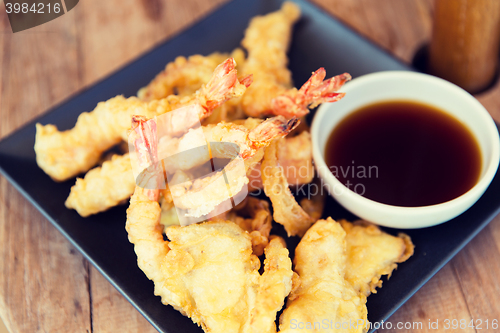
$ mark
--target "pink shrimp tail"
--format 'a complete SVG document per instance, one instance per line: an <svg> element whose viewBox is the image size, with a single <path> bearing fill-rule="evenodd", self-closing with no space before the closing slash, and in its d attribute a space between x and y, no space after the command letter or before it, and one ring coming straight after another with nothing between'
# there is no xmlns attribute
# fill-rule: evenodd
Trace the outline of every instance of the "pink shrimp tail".
<svg viewBox="0 0 500 333"><path fill-rule="evenodd" d="M319 68L299 90L294 94L289 93L276 97L272 102L273 112L276 114L280 114L289 117L295 116L300 117L305 115L309 112L308 108L313 108L324 102L334 102L339 100L345 96L345 93L337 93L336 91L342 87L344 83L350 80L351 78L350 74L346 73L339 75L323 81L326 76L326 72L324 68Z"/></svg>
<svg viewBox="0 0 500 333"><path fill-rule="evenodd" d="M247 76L241 79L241 82L237 77L237 72L235 68L236 64L235 60L233 58L229 58L215 68L211 79L206 86L205 103L206 112L209 113L216 108L235 95L235 91L239 85L243 85L247 88L252 82L252 76Z"/></svg>
<svg viewBox="0 0 500 333"><path fill-rule="evenodd" d="M285 136L298 126L301 120L295 117L288 119L282 116L277 116L272 118L269 118L250 131L248 135L248 139L252 142L252 146L257 149L261 147L267 146L272 140ZM247 156L242 156L244 160Z"/></svg>
<svg viewBox="0 0 500 333"><path fill-rule="evenodd" d="M138 156L139 162L142 167L147 167L152 164L157 162L157 149L156 122L153 120L149 120L143 116L134 115L132 118L132 129L135 133L134 145L136 149Z"/></svg>
<svg viewBox="0 0 500 333"><path fill-rule="evenodd" d="M247 89L253 82L253 74L248 74L250 75L245 76L240 79L239 80L240 84L244 85Z"/></svg>
<svg viewBox="0 0 500 333"><path fill-rule="evenodd" d="M324 102L334 102L340 100L346 93L336 93L336 91L342 87L344 83L350 80L351 78L350 74L346 73L333 77L324 81L323 80L327 74L323 67L314 72L309 80L302 86L297 95L297 103L307 107L307 106L314 107Z"/></svg>
<svg viewBox="0 0 500 333"><path fill-rule="evenodd" d="M156 121L153 119L149 120L143 116L134 115L132 118L132 125L131 133L132 131L134 145L140 167L146 169L152 166L158 166L157 141L157 134ZM159 197L159 185L161 181L160 178L160 170L155 170L153 177L154 177L157 184L156 188L152 189L145 189L145 193L150 200L157 201Z"/></svg>

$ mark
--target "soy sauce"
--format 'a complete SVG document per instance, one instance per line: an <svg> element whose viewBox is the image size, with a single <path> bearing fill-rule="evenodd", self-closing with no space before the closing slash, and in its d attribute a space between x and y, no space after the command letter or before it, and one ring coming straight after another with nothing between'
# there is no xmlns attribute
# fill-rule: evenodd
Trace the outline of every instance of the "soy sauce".
<svg viewBox="0 0 500 333"><path fill-rule="evenodd" d="M325 152L326 162L333 174L345 185L360 195L378 202L392 205L410 207L424 206L442 203L453 199L465 193L477 183L481 169L481 153L477 142L470 131L458 120L435 107L411 101L387 101L366 106L353 113L340 122L330 135Z"/></svg>

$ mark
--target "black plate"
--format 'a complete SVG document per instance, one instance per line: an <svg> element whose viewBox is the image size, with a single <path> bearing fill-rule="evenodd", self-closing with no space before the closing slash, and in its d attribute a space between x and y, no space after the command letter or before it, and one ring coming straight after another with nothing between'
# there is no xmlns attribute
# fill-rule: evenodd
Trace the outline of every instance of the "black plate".
<svg viewBox="0 0 500 333"><path fill-rule="evenodd" d="M42 212L45 216L160 332L202 332L192 321L171 308L161 304L160 299L153 295L153 285L137 267L133 246L128 241L124 226L126 218L125 207L117 207L107 212L85 219L80 217L76 212L65 208L64 202L75 180L55 184L36 164L34 150L35 122L56 124L61 130L72 127L81 112L93 109L99 101L106 100L118 94L133 95L178 55L207 54L216 51L230 51L239 45L248 22L251 17L278 9L282 1L276 0L261 0L257 1L235 0L180 35L161 45L119 71L32 122L0 142L0 170L17 189ZM417 230L406 230L416 245L415 255L399 267L392 277L377 294L370 296L368 300L369 321L376 322L386 320L480 231L500 210L500 178L498 174L485 194L471 209L452 221L435 227ZM328 76L348 72L354 77L373 72L385 70L413 70L311 4L299 1L304 16L296 25L290 52L290 66L295 84L300 85L307 79L312 71L322 66L326 68ZM335 218L355 218L331 199L327 200L327 214ZM395 229L386 229L392 233L397 233Z"/></svg>

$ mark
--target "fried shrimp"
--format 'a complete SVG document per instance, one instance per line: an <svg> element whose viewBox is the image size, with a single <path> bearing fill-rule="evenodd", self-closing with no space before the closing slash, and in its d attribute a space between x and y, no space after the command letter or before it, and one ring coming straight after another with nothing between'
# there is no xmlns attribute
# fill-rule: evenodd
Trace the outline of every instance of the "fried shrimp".
<svg viewBox="0 0 500 333"><path fill-rule="evenodd" d="M285 2L279 11L263 16L259 16L252 19L245 33L242 45L248 52L248 56L242 69L243 73L253 74L255 81L242 98L241 105L247 116L258 117L274 115L282 115L286 117L301 117L309 113L309 108L315 107L324 102L333 102L342 98L345 94L336 92L345 82L351 79L350 75L345 73L323 81L326 75L324 68L319 68L299 90L293 88L290 72L287 67L288 62L287 53L290 42L292 27L300 16L300 10L298 6L290 2Z"/></svg>
<svg viewBox="0 0 500 333"><path fill-rule="evenodd" d="M271 333L276 332L275 317L291 289L293 272L287 250L282 239L273 238L265 250L264 274L259 274L260 261L252 252L251 237L236 224L229 221L208 222L181 227L173 225L165 230L169 241L165 241L159 223L161 209L158 201L160 189L145 189L137 187L132 197L127 213L126 230L137 255L139 267L155 285L155 295L160 296L164 305L171 305L183 314L189 317L207 332L267 332ZM141 166L146 167L152 162L157 162L157 153L155 147L150 145L154 140L154 127L144 123L140 123L135 127L137 151L145 152L137 157ZM152 175L159 186L159 172Z"/></svg>
<svg viewBox="0 0 500 333"><path fill-rule="evenodd" d="M163 304L171 306L190 318L207 332L276 332L275 323L276 314L283 305L285 298L291 290L291 279L293 274L287 248L279 238L272 240L265 250L266 258L263 275L258 273L260 262L252 252L251 237L237 225L228 221L207 222L183 227L173 225L165 230L170 242L164 240L157 221L160 211L158 204L141 195L139 188L132 198L126 226L130 241L134 246L140 268L155 285L155 295L160 296Z"/></svg>
<svg viewBox="0 0 500 333"><path fill-rule="evenodd" d="M346 278L353 286L357 290L366 296L376 292L376 288L382 286L381 276L386 275L391 276L393 270L397 268L397 264L405 261L413 254L414 246L409 237L402 233L397 237L388 234L383 232L376 226L364 221L359 221L352 223L342 220L340 222L347 234L346 238L347 250L346 273Z"/></svg>
<svg viewBox="0 0 500 333"><path fill-rule="evenodd" d="M215 68L226 59L230 57L235 58L237 64L243 63L244 57L242 50L237 49L230 54L215 52L207 56L197 55L192 55L187 58L182 56L177 57L174 61L167 64L164 70L157 75L147 86L140 89L138 93L138 98L145 101L149 101L162 99L172 95L176 95L181 97L190 95L196 92L201 86L209 81Z"/></svg>
<svg viewBox="0 0 500 333"><path fill-rule="evenodd" d="M293 25L298 19L300 15L300 10L298 6L290 2L285 2L279 11L264 16L260 16L253 18L245 32L245 36L242 42L243 47L248 51L248 56L241 71L246 74L253 74L255 79L255 84L250 88L242 99L241 103L242 107L247 115L253 117L261 117L266 111L270 110L270 103L273 98L282 93L287 89L292 88L291 74L287 67L288 62L287 51L290 43L291 31Z"/></svg>
<svg viewBox="0 0 500 333"><path fill-rule="evenodd" d="M288 63L287 51L289 47L292 28L293 24L297 21L300 15L300 10L298 6L290 2L285 2L279 11L263 16L254 17L250 22L250 24L245 32L245 36L241 43L248 52L248 56L242 69L243 73L253 73L255 80L255 85L247 91L247 94L242 98L241 105L246 114L252 117L258 117L262 116L264 112L269 110L271 100L279 94L292 87L292 83L291 74L287 67Z"/></svg>
<svg viewBox="0 0 500 333"><path fill-rule="evenodd" d="M104 211L119 204L130 197L134 193L135 181L129 154L121 156L115 156L110 160L88 172L83 179L77 179L76 183L72 188L66 203L66 207L74 209L84 217ZM263 156L263 151L258 152L259 145L264 143L257 140L253 143L246 144L244 137L249 133L248 127L254 128L260 125L256 132L261 131L258 137L263 137L280 131L279 127L286 123L291 129L295 126L293 121L286 121L281 118L270 120L265 124L258 120L246 119L247 126L230 124L210 125L203 127L203 131L206 135L203 142L223 142L236 144L244 148L241 152L245 154L246 167L250 168L261 160ZM177 159L168 159L165 163L169 171L187 170L207 162L206 156L194 154L192 159L188 159L183 163L176 163ZM168 138L168 140L160 140L158 150L162 152L167 150L170 154L175 148L181 150L190 144L192 136L188 133L183 138ZM221 149L213 151L214 156L222 158L227 156L227 152ZM280 133L284 136L290 130ZM229 157L235 158L232 152ZM274 127L273 131L268 127Z"/></svg>
<svg viewBox="0 0 500 333"><path fill-rule="evenodd" d="M295 250L294 269L300 279L300 285L292 291L288 299L287 306L280 318L280 333L290 333L296 330L292 323L332 323L327 328L315 326L308 328L309 332L338 332L361 333L366 332L367 317L366 298L363 294L359 294L345 277L347 257L346 252L346 233L340 225L329 217L328 219L317 222L307 231ZM351 323L347 326L335 326L334 323Z"/></svg>
<svg viewBox="0 0 500 333"><path fill-rule="evenodd" d="M241 84L237 78L234 59L228 59L216 68L211 80L192 96L180 99L174 95L158 101L144 102L135 97L126 99L122 96L118 96L97 105L96 109L89 113L81 113L73 129L61 132L53 125L36 125L37 129L35 143L36 160L39 166L56 181L63 181L89 169L96 164L103 152L127 137L127 131L130 127L130 120L132 115L141 115L150 118L173 110L185 105L195 105L199 111L199 118L197 122L209 116L211 111L231 97L240 96L251 82L251 77L244 77ZM171 123L181 131L192 126L193 118L180 118Z"/></svg>
<svg viewBox="0 0 500 333"><path fill-rule="evenodd" d="M265 193L270 199L272 203L274 220L284 226L288 236L299 235L301 237L315 220L305 212L303 208L299 205L289 189L289 185L283 170L283 167L279 165L277 153L279 149L279 145L284 144L284 140L276 140L266 148L261 167L261 174Z"/></svg>
<svg viewBox="0 0 500 333"><path fill-rule="evenodd" d="M126 99L121 95L104 102L99 103L95 109L89 113L85 112L80 115L74 128L63 132L58 131L57 127L51 124L47 125L36 124L35 150L37 163L41 169L56 181L64 181L86 171L96 164L104 151L119 143L130 126L130 118L132 114L142 114L151 117L164 112L172 107L168 99L146 103L134 97Z"/></svg>
<svg viewBox="0 0 500 333"><path fill-rule="evenodd" d="M230 123L222 123L203 127L203 132L206 142L223 142L228 149L217 149L211 150L211 156L219 158L234 158L227 164L222 171L217 172L211 176L170 186L170 190L174 201L177 208L187 210L186 216L198 217L210 213L220 204L241 191L244 185L248 183L247 172L252 166L259 162L262 157L254 158L257 154L263 154L262 149L270 144L272 140L285 136L298 125L298 119L294 118L287 120L283 117L274 117L266 120L251 130L243 126ZM186 159L166 159L164 163L167 173L177 170L186 170L205 162L207 157L202 155L198 161L194 158ZM235 158L234 146L238 147L237 154L240 158ZM182 147L182 139L176 147ZM189 131L184 137L189 136Z"/></svg>
<svg viewBox="0 0 500 333"><path fill-rule="evenodd" d="M102 166L94 168L87 173L83 179L77 178L75 185L71 189L71 191L65 203L67 208L74 209L83 217L84 217L104 211L121 203L129 199L133 192L135 187L135 181L133 176L129 154L123 155L114 155L111 160L104 162Z"/></svg>

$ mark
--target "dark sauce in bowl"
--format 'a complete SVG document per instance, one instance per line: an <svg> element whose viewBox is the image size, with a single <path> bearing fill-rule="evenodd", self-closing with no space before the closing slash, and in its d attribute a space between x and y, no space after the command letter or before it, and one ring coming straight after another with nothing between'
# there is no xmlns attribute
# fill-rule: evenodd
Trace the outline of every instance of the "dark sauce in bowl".
<svg viewBox="0 0 500 333"><path fill-rule="evenodd" d="M452 116L432 106L410 101L389 101L368 105L354 112L341 121L331 134L326 145L325 160L332 173L346 186L360 195L378 202L391 205L409 207L427 206L442 203L458 197L473 187L479 179L481 168L481 155L478 143L468 128Z"/></svg>

